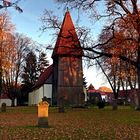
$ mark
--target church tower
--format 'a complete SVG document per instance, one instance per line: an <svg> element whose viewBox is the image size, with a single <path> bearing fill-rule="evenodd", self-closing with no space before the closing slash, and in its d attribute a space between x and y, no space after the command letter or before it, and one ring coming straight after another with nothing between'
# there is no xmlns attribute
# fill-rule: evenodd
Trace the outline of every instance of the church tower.
<svg viewBox="0 0 140 140"><path fill-rule="evenodd" d="M57 104L58 105L60 104L60 100L63 98L66 104L71 105L79 105L83 103L83 78L82 59L83 51L80 45L80 43L73 23L70 14L68 10L67 10L58 36L54 50L52 55L53 63L53 83L52 92L53 104Z"/></svg>

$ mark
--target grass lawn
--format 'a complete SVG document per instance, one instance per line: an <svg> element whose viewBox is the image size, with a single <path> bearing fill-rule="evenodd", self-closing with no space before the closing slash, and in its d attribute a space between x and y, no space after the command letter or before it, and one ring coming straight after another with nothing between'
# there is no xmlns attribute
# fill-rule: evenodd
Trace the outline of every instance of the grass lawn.
<svg viewBox="0 0 140 140"><path fill-rule="evenodd" d="M0 112L0 140L72 140L127 140L140 140L140 112L132 109L128 107L121 107L116 111L112 111L110 107L105 108L100 110L96 108L82 109L74 108L76 109L66 109L66 113L58 113L57 108L49 108L49 128L41 128L37 127L37 107L17 107L13 108L9 107L6 113Z"/></svg>

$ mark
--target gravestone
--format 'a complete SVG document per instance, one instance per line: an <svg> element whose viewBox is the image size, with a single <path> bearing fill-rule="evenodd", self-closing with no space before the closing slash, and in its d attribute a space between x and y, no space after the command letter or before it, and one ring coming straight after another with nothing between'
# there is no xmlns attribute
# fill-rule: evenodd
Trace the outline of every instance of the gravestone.
<svg viewBox="0 0 140 140"><path fill-rule="evenodd" d="M1 108L1 112L6 112L6 103L2 103Z"/></svg>
<svg viewBox="0 0 140 140"><path fill-rule="evenodd" d="M112 106L113 108L111 109L116 110L117 110L118 106L117 103L117 99L113 98L115 99L112 99Z"/></svg>
<svg viewBox="0 0 140 140"><path fill-rule="evenodd" d="M49 104L44 97L43 99L42 97L42 101L38 104L38 126L43 127L48 127L48 112Z"/></svg>
<svg viewBox="0 0 140 140"><path fill-rule="evenodd" d="M134 100L135 110L138 110L139 102L138 97L138 93L136 92L139 92L135 90L134 95Z"/></svg>
<svg viewBox="0 0 140 140"><path fill-rule="evenodd" d="M59 105L58 112L60 113L64 113L65 112L64 105L64 97L63 96L59 98Z"/></svg>

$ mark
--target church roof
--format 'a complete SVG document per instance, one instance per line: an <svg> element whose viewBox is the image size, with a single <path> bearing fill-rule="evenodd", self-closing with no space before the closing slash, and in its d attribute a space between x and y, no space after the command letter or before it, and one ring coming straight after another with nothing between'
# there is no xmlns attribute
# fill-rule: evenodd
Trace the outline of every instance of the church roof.
<svg viewBox="0 0 140 140"><path fill-rule="evenodd" d="M38 79L38 80L34 86L33 89L37 88L43 85L44 83L45 85L46 80L50 77L53 71L53 65L51 65L47 68L46 68L44 72L42 73L41 74Z"/></svg>
<svg viewBox="0 0 140 140"><path fill-rule="evenodd" d="M52 56L52 58L57 55L71 55L82 56L83 52L82 48L81 48L79 40L77 35L76 32L75 28L70 15L69 11L67 10L59 33L56 43Z"/></svg>

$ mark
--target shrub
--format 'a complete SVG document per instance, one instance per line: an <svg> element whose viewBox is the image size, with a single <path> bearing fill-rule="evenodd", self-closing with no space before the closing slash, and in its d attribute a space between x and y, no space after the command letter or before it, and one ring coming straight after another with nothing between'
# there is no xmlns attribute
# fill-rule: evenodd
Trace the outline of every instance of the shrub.
<svg viewBox="0 0 140 140"><path fill-rule="evenodd" d="M98 108L101 109L105 107L105 102L103 101L99 101L97 104Z"/></svg>
<svg viewBox="0 0 140 140"><path fill-rule="evenodd" d="M1 107L1 111L4 112L6 112L6 103L2 103Z"/></svg>

